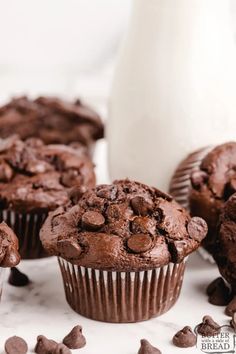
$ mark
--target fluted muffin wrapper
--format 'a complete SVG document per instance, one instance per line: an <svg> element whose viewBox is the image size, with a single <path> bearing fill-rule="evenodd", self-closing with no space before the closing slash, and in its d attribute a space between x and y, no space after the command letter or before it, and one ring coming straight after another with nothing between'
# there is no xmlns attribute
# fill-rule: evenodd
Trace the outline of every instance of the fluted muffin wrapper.
<svg viewBox="0 0 236 354"><path fill-rule="evenodd" d="M6 209L0 211L0 217L1 221L5 221L14 231L18 238L19 242L19 252L22 259L36 259L46 257L48 257L48 255L44 249L40 240L39 235L39 231L47 216L47 213L21 213Z"/></svg>
<svg viewBox="0 0 236 354"><path fill-rule="evenodd" d="M104 271L75 265L59 257L58 260L62 275L67 303L78 313L91 319L106 322L123 323L143 321L160 315L167 311L174 305L178 298L181 290L186 260L178 264L171 263L165 266L151 270L132 272L126 272Z"/></svg>
<svg viewBox="0 0 236 354"><path fill-rule="evenodd" d="M202 161L206 156L214 147L210 146L212 147L207 147L199 150L189 155L179 166L171 180L169 192L180 205L188 210L190 209L189 202L189 197L191 186L191 176L193 172L199 170ZM201 247L198 250L198 252L203 259L213 264L216 263L211 255L205 248Z"/></svg>

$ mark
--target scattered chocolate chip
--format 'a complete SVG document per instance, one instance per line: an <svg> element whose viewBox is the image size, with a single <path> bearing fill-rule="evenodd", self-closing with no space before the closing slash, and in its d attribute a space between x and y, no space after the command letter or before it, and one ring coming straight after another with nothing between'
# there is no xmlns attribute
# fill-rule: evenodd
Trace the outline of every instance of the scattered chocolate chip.
<svg viewBox="0 0 236 354"><path fill-rule="evenodd" d="M225 306L229 303L232 298L231 292L229 287L226 284L223 278L220 277L216 279L208 286L206 291L208 296L209 296L209 299L208 299L211 304L219 306Z"/></svg>
<svg viewBox="0 0 236 354"><path fill-rule="evenodd" d="M192 346L196 345L197 340L196 336L193 332L191 328L192 327L186 326L181 330L176 333L173 338L173 344L178 347L183 348L194 347Z"/></svg>
<svg viewBox="0 0 236 354"><path fill-rule="evenodd" d="M98 212L94 211L88 211L84 213L82 217L82 225L85 229L90 230L97 230L101 228L104 225L105 221L103 215Z"/></svg>
<svg viewBox="0 0 236 354"><path fill-rule="evenodd" d="M78 349L84 347L86 344L86 340L83 334L82 333L82 327L78 325L77 324L71 331L63 340L63 342L68 348L73 349Z"/></svg>
<svg viewBox="0 0 236 354"><path fill-rule="evenodd" d="M82 249L76 240L72 239L62 239L57 242L58 249L61 255L71 259L78 258L82 252Z"/></svg>
<svg viewBox="0 0 236 354"><path fill-rule="evenodd" d="M128 239L127 244L128 248L135 253L140 253L148 251L151 248L152 244L152 238L147 234L134 234Z"/></svg>
<svg viewBox="0 0 236 354"><path fill-rule="evenodd" d="M226 307L225 312L226 315L231 317L236 311L236 297L234 297Z"/></svg>
<svg viewBox="0 0 236 354"><path fill-rule="evenodd" d="M53 350L52 354L71 354L71 353L70 349L66 346L64 344L60 343L61 344L57 344L56 348Z"/></svg>
<svg viewBox="0 0 236 354"><path fill-rule="evenodd" d="M203 336L214 336L219 334L221 329L219 325L212 319L213 318L209 316L205 316L203 317L203 321L199 326L198 324L197 331L198 333Z"/></svg>
<svg viewBox="0 0 236 354"><path fill-rule="evenodd" d="M138 354L161 354L161 351L158 349L152 346L146 339L142 339L140 342L141 344L140 348L138 352Z"/></svg>
<svg viewBox="0 0 236 354"><path fill-rule="evenodd" d="M20 287L27 286L30 282L30 281L27 275L23 273L18 269L14 267L15 268L11 268L10 274L8 279L8 283L11 285L18 287Z"/></svg>
<svg viewBox="0 0 236 354"><path fill-rule="evenodd" d="M132 198L130 202L132 208L135 214L138 215L144 216L148 215L149 210L153 209L152 208L150 204L141 196L137 196L133 198Z"/></svg>
<svg viewBox="0 0 236 354"><path fill-rule="evenodd" d="M194 171L191 176L191 182L194 188L195 187L196 189L201 187L208 179L208 174L205 172L200 170L198 171Z"/></svg>
<svg viewBox="0 0 236 354"><path fill-rule="evenodd" d="M26 354L28 350L28 346L26 342L23 338L17 336L13 336L8 339L7 340L5 343L5 350L6 354Z"/></svg>
<svg viewBox="0 0 236 354"><path fill-rule="evenodd" d="M236 330L236 313L233 313L232 318L230 322L231 327L235 330Z"/></svg>
<svg viewBox="0 0 236 354"><path fill-rule="evenodd" d="M34 350L36 354L54 354L56 349L58 345L58 343L53 340L51 340L42 335L39 335L37 338L37 343Z"/></svg>
<svg viewBox="0 0 236 354"><path fill-rule="evenodd" d="M207 224L202 218L198 217L193 217L188 224L187 227L188 232L190 237L195 240L199 242L201 242L205 237L207 233L208 229Z"/></svg>

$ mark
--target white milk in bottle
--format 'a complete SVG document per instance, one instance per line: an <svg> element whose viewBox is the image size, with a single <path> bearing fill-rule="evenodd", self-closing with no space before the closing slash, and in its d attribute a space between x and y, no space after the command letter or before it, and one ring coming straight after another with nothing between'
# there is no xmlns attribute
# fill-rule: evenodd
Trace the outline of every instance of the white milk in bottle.
<svg viewBox="0 0 236 354"><path fill-rule="evenodd" d="M166 191L172 174L177 165L187 154L196 149L211 144L218 144L230 140L236 140L236 51L231 24L229 0L134 0L133 11L127 34L115 73L110 104L110 114L108 124L109 160L110 175L112 179L127 177L150 184Z"/></svg>

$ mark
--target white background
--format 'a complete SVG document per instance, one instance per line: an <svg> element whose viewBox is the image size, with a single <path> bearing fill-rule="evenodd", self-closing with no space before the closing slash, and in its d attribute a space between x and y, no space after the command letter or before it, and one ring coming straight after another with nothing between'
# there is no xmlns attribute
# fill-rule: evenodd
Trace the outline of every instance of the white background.
<svg viewBox="0 0 236 354"><path fill-rule="evenodd" d="M79 95L105 110L113 70L118 48L127 23L131 0L0 0L0 98L5 99L12 95L23 93L35 94L42 93L61 94L69 97ZM0 353L2 352L5 339L14 334L23 336L33 349L37 334L44 334L58 341L77 323L83 326L88 343L86 347L76 352L83 354L137 354L140 338L146 338L161 349L163 354L184 353L197 353L196 348L183 350L175 348L171 345L171 339L175 332L186 325L196 325L206 313L211 315L221 324L228 324L228 318L224 315L223 308L208 304L204 291L209 282L217 276L218 272L215 266L210 266L195 255L189 264L180 300L174 308L165 315L153 320L137 324L117 325L99 323L82 318L73 312L65 302L63 290L58 268L55 260L28 262L23 262L21 267L30 275L33 282L28 288L19 289L6 285L0 309ZM97 168L99 175L98 182L107 181L104 146L101 142L96 154ZM236 34L236 0L232 0L232 22Z"/></svg>

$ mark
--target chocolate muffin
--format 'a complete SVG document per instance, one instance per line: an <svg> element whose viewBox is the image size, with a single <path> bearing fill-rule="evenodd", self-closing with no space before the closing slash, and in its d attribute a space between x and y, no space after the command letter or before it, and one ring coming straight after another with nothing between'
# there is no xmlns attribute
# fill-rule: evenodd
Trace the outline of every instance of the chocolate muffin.
<svg viewBox="0 0 236 354"><path fill-rule="evenodd" d="M216 251L214 257L219 268L220 273L231 286L235 295L236 293L236 254L235 250L236 240L236 194L233 194L225 204L222 210L216 241Z"/></svg>
<svg viewBox="0 0 236 354"><path fill-rule="evenodd" d="M215 251L215 245L218 221L221 210L227 200L236 190L236 143L230 142L219 146L202 149L188 156L178 167L172 179L170 186L170 194L183 206L187 208L192 216L199 216L205 219L208 225L208 234L202 244L205 249L213 255Z"/></svg>
<svg viewBox="0 0 236 354"><path fill-rule="evenodd" d="M46 255L39 240L39 230L49 211L53 210L69 201L68 193L74 186L78 187L82 190L95 185L95 177L91 160L84 151L63 145L46 145L40 140L35 138L29 139L24 142L18 139L17 136L12 136L6 139L0 139L0 218L8 223L13 229L19 238L20 252L22 258L39 258Z"/></svg>
<svg viewBox="0 0 236 354"><path fill-rule="evenodd" d="M8 226L5 222L1 222L3 223L0 223L0 299L1 299L3 283L4 279L4 269L7 268L15 267L20 261L20 256L18 252L18 246L19 248L18 240L14 232Z"/></svg>
<svg viewBox="0 0 236 354"><path fill-rule="evenodd" d="M57 143L68 144L75 142L90 149L95 141L103 137L104 130L102 122L98 114L89 107L85 105L79 100L72 102L68 102L52 97L40 97L34 100L24 97L18 97L0 108L0 137L5 138L14 133L19 135L22 140L33 137L39 138L47 144Z"/></svg>
<svg viewBox="0 0 236 354"><path fill-rule="evenodd" d="M137 182L126 180L115 181L112 185L100 185L88 191L79 198L74 194L70 205L61 207L49 214L40 232L40 237L44 247L49 253L58 257L64 283L67 301L75 311L87 317L102 321L115 322L134 322L148 319L161 314L169 309L176 301L180 292L185 266L186 257L197 248L207 232L207 225L203 219L196 217L191 219L187 211L178 204L169 196L156 189Z"/></svg>

